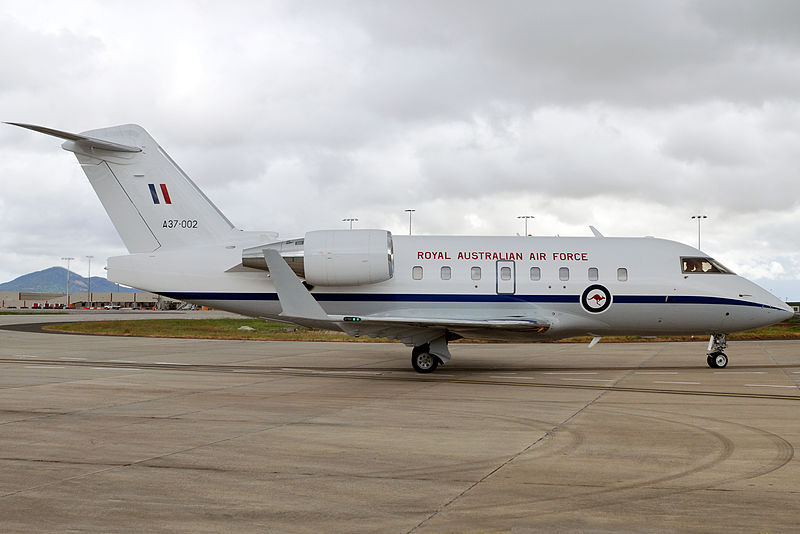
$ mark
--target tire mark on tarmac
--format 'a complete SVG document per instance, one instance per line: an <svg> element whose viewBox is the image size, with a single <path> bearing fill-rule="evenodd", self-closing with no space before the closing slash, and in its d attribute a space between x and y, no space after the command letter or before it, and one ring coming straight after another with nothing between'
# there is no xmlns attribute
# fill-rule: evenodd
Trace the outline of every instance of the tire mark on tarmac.
<svg viewBox="0 0 800 534"><path fill-rule="evenodd" d="M127 365L116 362L93 361L36 360L5 358L0 360L0 364L23 364L30 366L60 365L66 367L113 367L121 370L127 367L140 369L170 371L224 373L233 372L240 374L292 376L310 378L333 379L370 380L464 384L475 385L584 390L655 394L780 400L789 401L800 401L800 395L681 389L633 387L607 385L554 383L473 378L441 377L434 375L419 375L393 369L376 369L369 374L363 369L358 369L359 374L353 374L351 370L338 368L309 367L288 369L281 367L203 364L168 364L140 363ZM394 372L402 373L394 376Z"/></svg>
<svg viewBox="0 0 800 534"><path fill-rule="evenodd" d="M772 432L754 426L716 418L690 415L697 422L688 422L677 419L673 413L650 410L646 411L630 411L602 409L605 413L683 426L705 435L718 444L711 458L678 471L648 478L644 480L597 488L581 493L537 499L522 495L519 500L501 505L490 503L483 506L471 505L467 512L480 514L491 522L494 518L513 517L513 512L521 505L533 506L537 511L530 517L541 518L545 516L628 504L632 501L644 501L718 487L727 484L759 477L777 470L788 464L794 458L794 448L787 440ZM721 429L713 430L707 427L712 425L726 427L738 427L767 441L773 452L769 459L745 470L741 473L713 476L704 481L699 481L681 486L667 483L671 483L712 470L728 461L737 451L737 444ZM747 443L748 449L759 449L759 445L752 444L747 436L735 440ZM539 461L539 458L527 458L523 456L518 461ZM438 525L439 529L447 530L447 519L443 524ZM587 487L573 483L571 487ZM635 490L650 490L646 494ZM456 514L465 510L453 510ZM535 483L543 487L548 484ZM580 424L575 419L572 424Z"/></svg>

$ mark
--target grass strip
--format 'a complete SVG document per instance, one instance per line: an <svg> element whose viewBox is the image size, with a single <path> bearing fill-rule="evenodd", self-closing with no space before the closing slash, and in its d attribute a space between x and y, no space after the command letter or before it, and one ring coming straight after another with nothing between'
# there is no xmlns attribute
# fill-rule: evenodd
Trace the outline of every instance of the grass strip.
<svg viewBox="0 0 800 534"><path fill-rule="evenodd" d="M152 320L102 321L77 322L48 325L42 328L48 331L71 333L122 336L246 340L308 341L377 342L392 341L384 338L353 337L337 331L320 330L255 319L154 319ZM796 319L768 327L729 335L730 340L800 339L800 322ZM702 336L666 336L660 337L620 336L603 337L603 342L640 342L695 341L706 338ZM587 336L565 339L558 342L588 343L592 338ZM460 340L468 342L483 342L483 340Z"/></svg>
<svg viewBox="0 0 800 534"><path fill-rule="evenodd" d="M62 311L4 311L0 311L0 315L61 315L66 315L69 313Z"/></svg>

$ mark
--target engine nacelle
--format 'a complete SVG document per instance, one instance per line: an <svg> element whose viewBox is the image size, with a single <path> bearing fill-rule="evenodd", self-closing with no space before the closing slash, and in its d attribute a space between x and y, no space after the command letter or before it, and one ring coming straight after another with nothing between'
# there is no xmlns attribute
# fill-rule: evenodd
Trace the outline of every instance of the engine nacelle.
<svg viewBox="0 0 800 534"><path fill-rule="evenodd" d="M393 275L394 266L392 237L390 232L383 230L324 230L306 233L304 241L304 270L306 281L312 285L328 286L372 284L389 280Z"/></svg>
<svg viewBox="0 0 800 534"><path fill-rule="evenodd" d="M263 252L265 248L278 250L291 269L299 276L312 285L326 286L371 284L385 281L393 277L393 245L391 233L384 230L328 230L308 232L303 239L295 239L248 248L243 251L242 266L268 271Z"/></svg>

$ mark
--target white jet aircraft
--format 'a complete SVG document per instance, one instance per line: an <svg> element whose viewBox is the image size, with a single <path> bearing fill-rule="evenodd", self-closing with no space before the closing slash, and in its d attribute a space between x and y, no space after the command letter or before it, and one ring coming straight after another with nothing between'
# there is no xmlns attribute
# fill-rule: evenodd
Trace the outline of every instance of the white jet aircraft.
<svg viewBox="0 0 800 534"><path fill-rule="evenodd" d="M773 295L733 272L695 248L672 241L652 238L607 238L592 228L595 237L522 237L394 236L387 230L320 230L295 239L279 240L276 232L239 231L215 206L141 126L123 125L75 134L27 124L8 123L63 139L62 148L74 153L130 254L108 258L108 280L181 300L261 318L342 331L352 335L394 338L412 348L412 368L426 374L452 359L447 342L460 338L526 341L592 335L591 346L607 335L710 335L706 363L715 369L727 366L727 333L773 324L792 316L792 310Z"/></svg>

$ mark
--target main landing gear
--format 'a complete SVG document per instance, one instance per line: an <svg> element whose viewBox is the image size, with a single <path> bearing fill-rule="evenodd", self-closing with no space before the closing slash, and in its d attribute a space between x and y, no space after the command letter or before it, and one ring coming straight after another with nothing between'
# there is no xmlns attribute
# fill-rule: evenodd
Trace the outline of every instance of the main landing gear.
<svg viewBox="0 0 800 534"><path fill-rule="evenodd" d="M439 364L439 359L429 352L429 345L424 345L415 347L412 352L412 366L414 370L420 373L431 373L435 371Z"/></svg>
<svg viewBox="0 0 800 534"><path fill-rule="evenodd" d="M420 345L416 345L412 352L412 366L414 370L420 373L432 373L439 365L443 365L451 359L451 355L448 348L448 342L446 334Z"/></svg>
<svg viewBox="0 0 800 534"><path fill-rule="evenodd" d="M725 368L728 363L728 356L723 352L727 345L727 334L712 334L709 342L707 354L707 363L710 368Z"/></svg>

